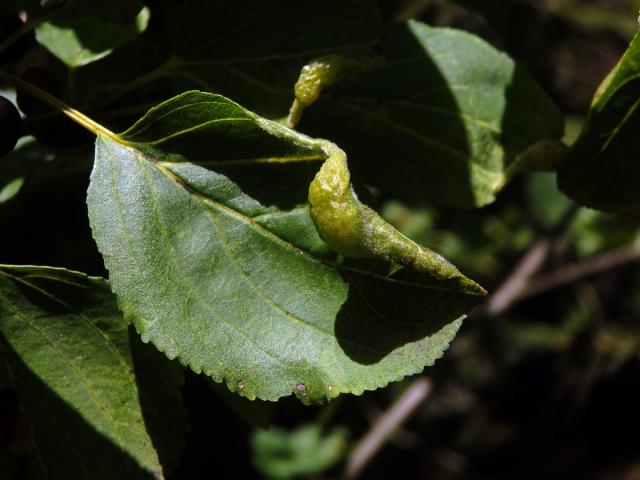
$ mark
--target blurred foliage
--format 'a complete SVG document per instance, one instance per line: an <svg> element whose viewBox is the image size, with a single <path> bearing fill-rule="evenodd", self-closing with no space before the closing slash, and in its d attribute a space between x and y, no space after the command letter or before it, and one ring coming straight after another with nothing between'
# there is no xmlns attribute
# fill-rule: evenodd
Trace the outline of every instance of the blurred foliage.
<svg viewBox="0 0 640 480"><path fill-rule="evenodd" d="M261 430L254 433L252 441L254 452L254 464L267 478L276 479L283 479L298 478L319 473L335 465L346 454L347 442L347 430L342 427L335 427L328 432L324 433L321 427L315 424L300 426L291 432L275 427L267 431Z"/></svg>
<svg viewBox="0 0 640 480"><path fill-rule="evenodd" d="M494 319L472 314L444 358L430 372L435 386L429 399L370 464L362 479L414 478L453 480L568 478L634 480L640 478L640 269L633 263L518 302L506 315ZM380 2L385 19L417 17L430 24L460 27L480 35L522 61L571 118L565 139L574 140L598 85L620 57L637 26L638 0L494 0L427 1L385 0ZM374 419L402 392L403 383L341 401L326 424L316 422L317 411L286 401L256 412L230 405L225 391L218 392L200 378L188 372L184 394L192 425L183 462L174 478L214 478L223 468L236 478L335 478L333 471L355 441L367 432ZM477 211L448 210L426 204L410 205L372 193L372 204L408 236L442 253L466 273L494 290L535 242L546 235L571 206L571 201L555 188L555 175L538 173L515 179L492 205ZM25 179L19 194L0 206L2 261L20 263L50 263L103 275L102 261L94 250L83 203L89 166L56 156L54 147L36 147L27 140L0 167L0 201L16 192L16 179ZM68 74L66 67L43 48L35 47L17 73L31 66L46 66L65 80L63 98L92 113L92 107L163 60L166 46L153 41L154 32L169 28L174 0L145 1L152 13L148 29L126 47ZM637 240L640 233L640 216L633 214L614 216L581 208L541 269L543 274ZM1 472L19 468L14 459L29 448L28 427L11 390L1 390L0 446ZM143 89L109 102L96 118L116 130L128 124L155 99L172 91L170 79L156 79ZM57 181L35 188L42 165ZM63 128L78 152L89 148ZM23 246L32 242L39 248L26 256ZM25 208L35 212L27 218L19 213Z"/></svg>

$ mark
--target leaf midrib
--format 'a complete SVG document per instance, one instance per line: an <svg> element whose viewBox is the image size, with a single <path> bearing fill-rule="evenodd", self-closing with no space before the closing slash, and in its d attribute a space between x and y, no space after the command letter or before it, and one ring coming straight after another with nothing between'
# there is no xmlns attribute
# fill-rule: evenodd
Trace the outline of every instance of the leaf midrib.
<svg viewBox="0 0 640 480"><path fill-rule="evenodd" d="M129 250L131 259L136 265L136 270L142 272L144 270L138 261L129 232L126 226L125 218L120 197L117 191L116 181L118 177L114 168L112 167L110 176L111 180L111 194L118 210L119 222L122 227L122 233ZM146 329L152 329L160 319L155 302L149 302L153 311L154 318L150 321L146 318L147 322ZM113 163L112 155L108 145L111 140L103 137L102 140L107 146L106 153L109 163ZM215 351L211 350L212 354L216 357L223 370L226 370L226 365ZM155 345L162 351L166 349L167 345ZM128 146L128 150L134 154L139 153ZM128 310L125 305L120 305L124 311ZM120 294L117 298L123 298ZM144 156L140 152L139 155Z"/></svg>
<svg viewBox="0 0 640 480"><path fill-rule="evenodd" d="M338 340L337 336L294 314L272 299L264 290L249 279L247 274L237 263L237 259L229 249L219 226L211 214L210 208L214 208L246 224L266 238L298 254L302 254L307 260L317 263L326 268L341 268L357 274L380 278L386 281L390 281L411 286L450 291L455 290L400 281L392 279L349 267L345 267L321 260L306 251L295 246L255 223L254 219L213 200L199 192L192 190L188 190L188 194L194 196L204 207L214 228L218 234L217 237L230 260L239 274L250 287L273 308L285 315L288 319L325 336L334 341ZM147 165L163 173L171 182L179 185L183 182L171 171L152 164L142 155L136 155L136 160L144 174L147 186L152 193L154 208L157 218L162 230L162 235L166 245L174 252L174 246L169 240L165 225L157 208L157 199L156 192L146 170ZM255 346L268 355L273 355L263 348L250 337L222 315L214 311L199 291L194 286L175 255L172 259L192 291L196 293L202 304L216 316L246 338ZM341 341L367 351L378 354L387 353L358 342L340 337ZM376 316L383 319L389 321L369 303L365 303L366 307ZM423 325L423 323L404 322L405 325ZM284 364L276 355L272 357Z"/></svg>
<svg viewBox="0 0 640 480"><path fill-rule="evenodd" d="M475 294L444 286L440 286L417 283L398 279L334 262L314 255L310 252L293 244L260 225L255 220L262 216L252 217L246 215L241 212L219 202L194 189L187 187L188 192L202 202L209 203L215 208L248 225L262 236L302 256L307 260L337 270L342 270L396 284L419 289L436 290L471 295ZM152 164L173 182L184 186L184 181L176 174L168 168L169 162ZM136 156L139 160L149 162L142 152L137 152ZM270 216L276 212L269 212ZM299 210L299 207L293 210Z"/></svg>
<svg viewBox="0 0 640 480"><path fill-rule="evenodd" d="M222 100L218 101L209 100L205 101L201 101L185 104L171 110L150 121L147 121L145 125L140 129L136 130L140 122L137 122L128 129L119 135L119 137L126 141L127 137L140 135L140 134L148 129L158 122L175 113L194 106L203 105L226 105L227 103ZM159 104L149 110L144 116L151 114L156 109L163 105Z"/></svg>
<svg viewBox="0 0 640 480"><path fill-rule="evenodd" d="M276 355L267 350L248 334L216 310L206 299L199 289L197 289L187 274L178 258L173 245L169 238L166 227L163 220L158 207L157 193L145 167L148 163L144 157L136 155L135 159L139 164L145 178L145 181L152 195L152 203L154 207L154 211L160 227L163 239L169 250L173 253L172 257L173 262L178 269L185 282L188 284L190 291L196 294L200 302L208 311L242 337L268 356L283 366L288 366L285 362Z"/></svg>
<svg viewBox="0 0 640 480"><path fill-rule="evenodd" d="M285 315L290 320L325 336L335 342L338 337L330 332L325 331L317 325L313 324L294 314L275 301L260 287L253 282L245 271L241 269L234 254L228 249L229 245L210 211L208 204L228 214L233 211L197 192L192 193L205 208L213 226L218 233L217 237L230 260L239 274L250 287L273 308ZM217 313L200 292L195 287L180 264L175 254L173 258L174 263L180 270L182 276L189 283L190 289L198 295L202 304L217 317L230 326L266 354L279 361L282 365L287 366L279 357L275 356L265 349L221 314ZM157 198L145 168L147 162L144 157L137 157L138 162L142 164L141 168L144 173L147 185L152 192L155 212L162 230L165 242L170 249L175 252L173 245L169 240L165 225L157 208ZM344 342L365 350L378 354L386 353L363 344L348 339L340 338ZM288 248L293 247L297 253L306 254L303 250L298 249L275 235L271 235ZM159 168L172 183L179 183L171 173ZM261 230L271 233L258 226L251 220L249 224ZM239 217L243 219L248 219L248 217ZM238 217L233 215L237 219Z"/></svg>

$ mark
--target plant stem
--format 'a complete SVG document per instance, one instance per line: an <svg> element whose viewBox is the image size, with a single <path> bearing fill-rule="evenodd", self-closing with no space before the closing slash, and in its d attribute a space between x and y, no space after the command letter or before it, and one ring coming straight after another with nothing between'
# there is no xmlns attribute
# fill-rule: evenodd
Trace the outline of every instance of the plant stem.
<svg viewBox="0 0 640 480"><path fill-rule="evenodd" d="M104 136L116 141L120 142L117 135L95 121L39 88L14 76L0 72L0 81L4 82L15 87L23 90L34 97L49 105L55 109L63 113L77 123L97 136Z"/></svg>
<svg viewBox="0 0 640 480"><path fill-rule="evenodd" d="M522 295L527 288L531 279L541 268L552 250L553 243L562 236L573 220L579 210L577 206L571 205L548 235L536 242L529 250L503 282L490 297L483 309L484 313L493 316L501 315L509 309Z"/></svg>
<svg viewBox="0 0 640 480"><path fill-rule="evenodd" d="M569 147L561 141L553 140L543 140L531 145L517 156L510 165L505 168L501 179L494 187L494 191L499 191L517 175L524 172L531 171L539 171L556 172L569 151Z"/></svg>
<svg viewBox="0 0 640 480"><path fill-rule="evenodd" d="M640 260L640 241L636 241L632 245L614 249L570 265L565 266L546 274L540 276L531 280L526 290L519 295L518 299L526 298L541 294L547 291L564 286L586 277L607 271L626 264Z"/></svg>
<svg viewBox="0 0 640 480"><path fill-rule="evenodd" d="M344 480L352 480L358 477L362 471L402 423L406 421L409 417L426 398L430 393L433 386L429 378L419 376L382 416L378 418L369 431L358 443L347 460L343 475Z"/></svg>
<svg viewBox="0 0 640 480"><path fill-rule="evenodd" d="M176 60L171 59L158 67L144 74L125 84L105 97L102 101L97 104L96 108L101 109L126 95L131 92L143 86L156 80L170 75L172 71L178 64Z"/></svg>
<svg viewBox="0 0 640 480"><path fill-rule="evenodd" d="M503 283L488 300L486 306L486 312L488 315L495 316L502 314L510 307L526 288L531 277L539 270L549 254L551 247L551 243L548 238L543 238L536 242L533 246L520 261Z"/></svg>
<svg viewBox="0 0 640 480"><path fill-rule="evenodd" d="M292 105L288 116L285 123L286 126L291 129L294 129L301 119L304 107L297 98L295 98Z"/></svg>
<svg viewBox="0 0 640 480"><path fill-rule="evenodd" d="M26 22L4 40L5 41L0 42L0 53L8 48L19 39L26 34L33 30L45 20L45 17L41 17L31 21Z"/></svg>

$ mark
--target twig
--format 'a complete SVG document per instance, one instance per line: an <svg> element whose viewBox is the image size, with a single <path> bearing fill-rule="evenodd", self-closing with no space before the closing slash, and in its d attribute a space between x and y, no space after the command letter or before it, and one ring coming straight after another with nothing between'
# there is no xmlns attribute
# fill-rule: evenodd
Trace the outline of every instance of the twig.
<svg viewBox="0 0 640 480"><path fill-rule="evenodd" d="M538 295L552 289L558 288L569 284L586 277L607 271L632 262L640 260L640 241L637 241L630 246L623 247L603 253L568 266L562 267L552 272L540 276L530 281L526 289L519 294L518 300Z"/></svg>
<svg viewBox="0 0 640 480"><path fill-rule="evenodd" d="M371 428L358 443L347 460L343 475L344 480L351 480L357 478L365 467L389 439L397 428L406 420L427 397L432 390L432 382L426 377L419 377L409 387L382 416L378 418Z"/></svg>
<svg viewBox="0 0 640 480"><path fill-rule="evenodd" d="M65 115L78 124L91 132L97 136L104 136L121 142L114 133L77 110L71 107L60 100L32 84L12 75L0 72L0 81L15 87L17 89L21 89L33 97L47 104Z"/></svg>
<svg viewBox="0 0 640 480"><path fill-rule="evenodd" d="M547 237L536 242L533 246L521 260L511 273L502 284L488 300L485 307L485 312L491 316L496 316L505 312L526 289L530 279L542 266L548 256L551 249L551 243Z"/></svg>
<svg viewBox="0 0 640 480"><path fill-rule="evenodd" d="M545 238L538 240L530 249L489 299L483 309L485 314L492 316L497 316L507 311L516 300L520 298L529 286L530 279L540 270L551 252L555 243L560 239L575 217L579 209L576 205L572 205Z"/></svg>

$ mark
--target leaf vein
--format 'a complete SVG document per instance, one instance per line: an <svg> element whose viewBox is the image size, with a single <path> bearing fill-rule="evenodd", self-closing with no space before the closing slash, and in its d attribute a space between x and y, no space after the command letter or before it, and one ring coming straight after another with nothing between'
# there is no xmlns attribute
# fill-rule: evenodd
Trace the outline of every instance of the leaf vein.
<svg viewBox="0 0 640 480"><path fill-rule="evenodd" d="M158 220L158 224L161 230L163 239L166 245L171 253L170 257L188 286L190 290L199 300L203 307L239 335L248 341L258 349L277 362L286 365L281 359L267 350L245 332L227 319L215 309L195 286L183 268L177 256L175 249L168 236L167 230L158 207L157 194L150 179L146 166L147 162L143 158L137 157L140 166L153 199L154 211Z"/></svg>
<svg viewBox="0 0 640 480"><path fill-rule="evenodd" d="M194 106L206 104L209 105L223 104L226 102L218 101L201 101L183 105L179 107L175 108L152 120L147 122L143 127L138 130L135 130L139 123L138 121L129 129L119 135L121 138L128 139L134 136L136 136L148 129L156 123L177 112ZM159 108L162 104L150 109L145 116L147 116L154 111L154 108Z"/></svg>
<svg viewBox="0 0 640 480"><path fill-rule="evenodd" d="M180 130L162 138L150 141L140 142L132 142L135 146L142 145L156 145L167 141L171 139L182 135L188 133L195 131L199 129L213 124L220 123L235 121L253 122L253 120L249 118L235 117L231 117L225 118L216 119L201 123L187 129Z"/></svg>

